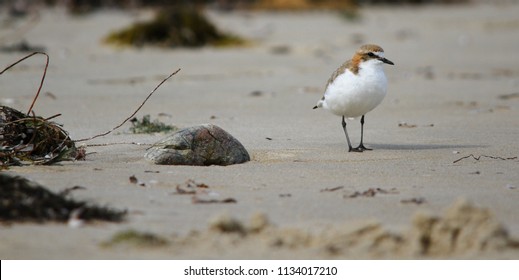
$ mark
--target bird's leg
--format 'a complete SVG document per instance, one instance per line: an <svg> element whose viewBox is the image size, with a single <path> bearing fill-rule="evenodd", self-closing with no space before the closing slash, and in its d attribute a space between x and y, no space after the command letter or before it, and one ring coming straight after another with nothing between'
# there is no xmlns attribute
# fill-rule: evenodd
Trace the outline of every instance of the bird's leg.
<svg viewBox="0 0 519 280"><path fill-rule="evenodd" d="M342 116L342 126L345 134L349 149L348 152L351 152L353 149L347 132L345 118L346 117Z"/></svg>
<svg viewBox="0 0 519 280"><path fill-rule="evenodd" d="M360 122L361 124L361 136L360 145L356 148L353 149L359 152L361 152L367 150L371 150L373 149L366 148L363 144L363 132L364 118L364 114L361 118Z"/></svg>

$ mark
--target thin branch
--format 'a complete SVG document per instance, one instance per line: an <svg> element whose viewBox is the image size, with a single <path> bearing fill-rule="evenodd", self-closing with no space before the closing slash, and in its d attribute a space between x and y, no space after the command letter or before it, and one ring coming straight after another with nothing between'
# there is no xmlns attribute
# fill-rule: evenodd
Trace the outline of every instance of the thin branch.
<svg viewBox="0 0 519 280"><path fill-rule="evenodd" d="M46 64L38 90L35 96L27 113L27 115L29 115L33 108L36 101L37 100L43 85L47 71L49 63L49 57L46 53L42 52L34 52L20 59L14 63L8 66L3 70L0 72L0 76L2 74L9 69L13 67L19 63L37 54L41 54L46 56Z"/></svg>
<svg viewBox="0 0 519 280"><path fill-rule="evenodd" d="M46 63L45 67L40 84L37 92L36 95L33 100L27 114L32 111L34 105L39 95L43 85L47 71L49 63L50 58L49 57L46 53L40 52L36 52L33 54L38 54L38 53L42 54L46 56Z"/></svg>
<svg viewBox="0 0 519 280"><path fill-rule="evenodd" d="M117 142L115 143L111 143L93 144L89 144L85 146L90 147L97 147L104 146L121 145L129 145L146 146L152 146L152 144L141 143L135 142Z"/></svg>
<svg viewBox="0 0 519 280"><path fill-rule="evenodd" d="M62 115L63 114L60 113L56 114L50 117L45 118L45 121L48 121L54 118L58 117Z"/></svg>
<svg viewBox="0 0 519 280"><path fill-rule="evenodd" d="M35 96L27 113L27 115L29 115L33 108L36 101L37 100L44 82L48 67L49 63L49 57L46 53L42 52L34 52L20 59L14 63L8 66L3 70L0 72L0 76L1 75L5 72L19 63L37 54L41 54L46 56L46 64L38 90Z"/></svg>
<svg viewBox="0 0 519 280"><path fill-rule="evenodd" d="M506 158L493 156L489 156L485 155L475 156L472 154L469 155L464 157L462 157L452 162L455 163L456 163L464 159L466 159L471 157L477 161L479 161L482 157L494 159L505 160L513 160L518 158L516 157L510 157Z"/></svg>
<svg viewBox="0 0 519 280"><path fill-rule="evenodd" d="M100 134L87 138L76 140L73 142L80 142L92 140L99 137L105 136L124 125L125 123L134 117L137 113L144 105L157 89L170 78L181 70L180 68L174 72L167 77L158 84L149 94L145 99L134 112L121 123L115 127L110 130Z"/></svg>

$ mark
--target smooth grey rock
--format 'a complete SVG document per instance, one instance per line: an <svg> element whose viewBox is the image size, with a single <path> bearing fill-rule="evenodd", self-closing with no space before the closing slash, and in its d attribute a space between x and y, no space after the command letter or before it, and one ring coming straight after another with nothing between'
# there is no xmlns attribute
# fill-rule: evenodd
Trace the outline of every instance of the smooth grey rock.
<svg viewBox="0 0 519 280"><path fill-rule="evenodd" d="M199 165L203 166L216 165L223 165L223 166L242 163L249 161L250 157L248 153L241 143L231 135L216 125L208 124L183 129L176 132L156 143L145 153L145 158L157 164L164 165Z"/></svg>

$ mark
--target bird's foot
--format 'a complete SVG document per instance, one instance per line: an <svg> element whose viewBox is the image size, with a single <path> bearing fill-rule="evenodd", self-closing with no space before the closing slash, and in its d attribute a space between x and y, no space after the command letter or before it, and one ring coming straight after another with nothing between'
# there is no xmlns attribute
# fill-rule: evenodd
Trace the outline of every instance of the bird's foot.
<svg viewBox="0 0 519 280"><path fill-rule="evenodd" d="M349 152L360 152L372 150L372 149L366 147L362 144L357 147L355 148L350 147L349 150Z"/></svg>

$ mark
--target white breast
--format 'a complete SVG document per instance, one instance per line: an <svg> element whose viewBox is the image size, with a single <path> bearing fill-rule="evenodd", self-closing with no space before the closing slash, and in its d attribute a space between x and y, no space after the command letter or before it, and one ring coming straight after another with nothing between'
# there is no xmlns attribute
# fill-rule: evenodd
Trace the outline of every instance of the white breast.
<svg viewBox="0 0 519 280"><path fill-rule="evenodd" d="M359 117L372 110L381 103L387 92L387 80L383 70L382 63L377 60L370 60L362 63L357 76L348 70L344 73L336 78L331 84L329 84L325 93L325 99L322 106L337 115L352 118Z"/></svg>

